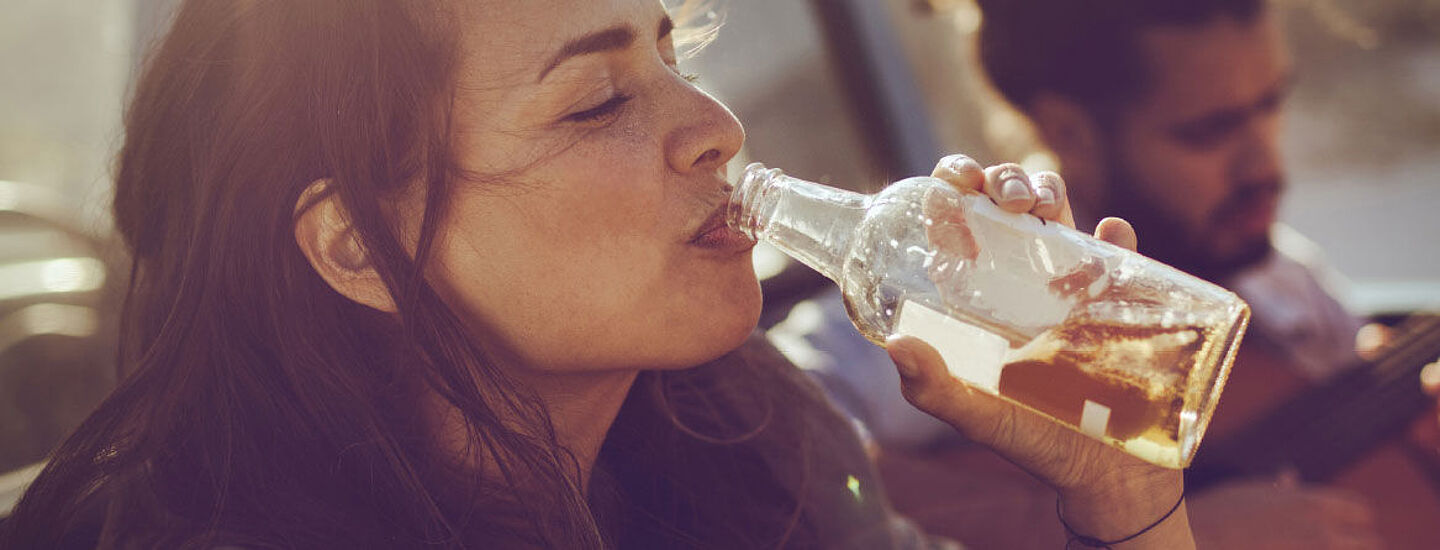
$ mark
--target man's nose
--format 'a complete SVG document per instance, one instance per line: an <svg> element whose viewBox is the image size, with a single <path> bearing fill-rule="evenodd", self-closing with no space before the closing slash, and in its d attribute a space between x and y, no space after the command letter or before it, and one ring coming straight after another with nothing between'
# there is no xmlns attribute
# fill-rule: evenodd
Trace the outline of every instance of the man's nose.
<svg viewBox="0 0 1440 550"><path fill-rule="evenodd" d="M1266 181L1277 179L1281 173L1283 164L1279 136L1279 121L1277 116L1260 116L1252 120L1236 155L1232 170L1234 179L1241 182L1258 181Z"/></svg>

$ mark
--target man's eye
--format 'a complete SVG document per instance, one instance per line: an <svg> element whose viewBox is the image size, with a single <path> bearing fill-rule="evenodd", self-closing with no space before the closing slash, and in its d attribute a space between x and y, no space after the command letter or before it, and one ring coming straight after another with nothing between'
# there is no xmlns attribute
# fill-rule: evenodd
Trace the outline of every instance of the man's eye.
<svg viewBox="0 0 1440 550"><path fill-rule="evenodd" d="M592 122L607 118L617 113L620 107L630 100L630 96L618 94L603 103L595 107L567 115L563 120L581 123Z"/></svg>
<svg viewBox="0 0 1440 550"><path fill-rule="evenodd" d="M1209 127L1177 132L1176 137L1187 146L1194 149L1211 149L1218 146L1228 137L1229 133L1226 129Z"/></svg>
<svg viewBox="0 0 1440 550"><path fill-rule="evenodd" d="M1176 128L1171 134L1190 149L1201 150L1209 150L1221 146L1238 132L1246 121L1243 117L1224 117L1213 120L1209 120Z"/></svg>

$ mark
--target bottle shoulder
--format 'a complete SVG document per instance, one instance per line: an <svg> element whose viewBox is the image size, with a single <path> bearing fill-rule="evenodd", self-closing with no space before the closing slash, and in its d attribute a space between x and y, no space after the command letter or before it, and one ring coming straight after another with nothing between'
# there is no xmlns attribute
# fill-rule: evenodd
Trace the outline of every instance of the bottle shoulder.
<svg viewBox="0 0 1440 550"><path fill-rule="evenodd" d="M937 178L926 176L919 176L899 180L889 185L871 197L872 202L904 200L922 200L929 194L937 192L959 196L960 192L945 181Z"/></svg>

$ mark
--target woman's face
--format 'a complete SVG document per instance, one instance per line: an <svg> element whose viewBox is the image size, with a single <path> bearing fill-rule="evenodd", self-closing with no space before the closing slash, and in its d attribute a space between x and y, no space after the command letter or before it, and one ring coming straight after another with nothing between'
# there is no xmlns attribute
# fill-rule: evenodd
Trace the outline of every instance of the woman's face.
<svg viewBox="0 0 1440 550"><path fill-rule="evenodd" d="M759 287L751 266L750 243L727 229L711 231L726 200L724 166L743 144L743 129L723 104L691 85L677 70L669 17L657 0L464 0L462 56L455 107L455 144L461 165L476 176L457 181L452 209L437 235L434 280L462 315L497 332L506 351L526 366L552 371L679 367L701 363L736 347L756 324L760 305Z"/></svg>

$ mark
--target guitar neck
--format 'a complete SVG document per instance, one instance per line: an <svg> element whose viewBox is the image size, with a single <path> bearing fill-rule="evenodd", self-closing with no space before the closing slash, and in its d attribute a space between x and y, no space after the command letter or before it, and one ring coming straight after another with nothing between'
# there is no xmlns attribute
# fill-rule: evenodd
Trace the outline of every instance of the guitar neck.
<svg viewBox="0 0 1440 550"><path fill-rule="evenodd" d="M1286 468L1295 469L1305 480L1317 482L1328 480L1380 444L1401 432L1415 416L1429 407L1433 401L1421 391L1419 371L1440 356L1440 314L1413 315L1396 327L1396 335L1380 356L1283 401L1269 413L1232 436L1205 444L1186 478L1192 487L1205 485L1231 477L1269 475Z"/></svg>

